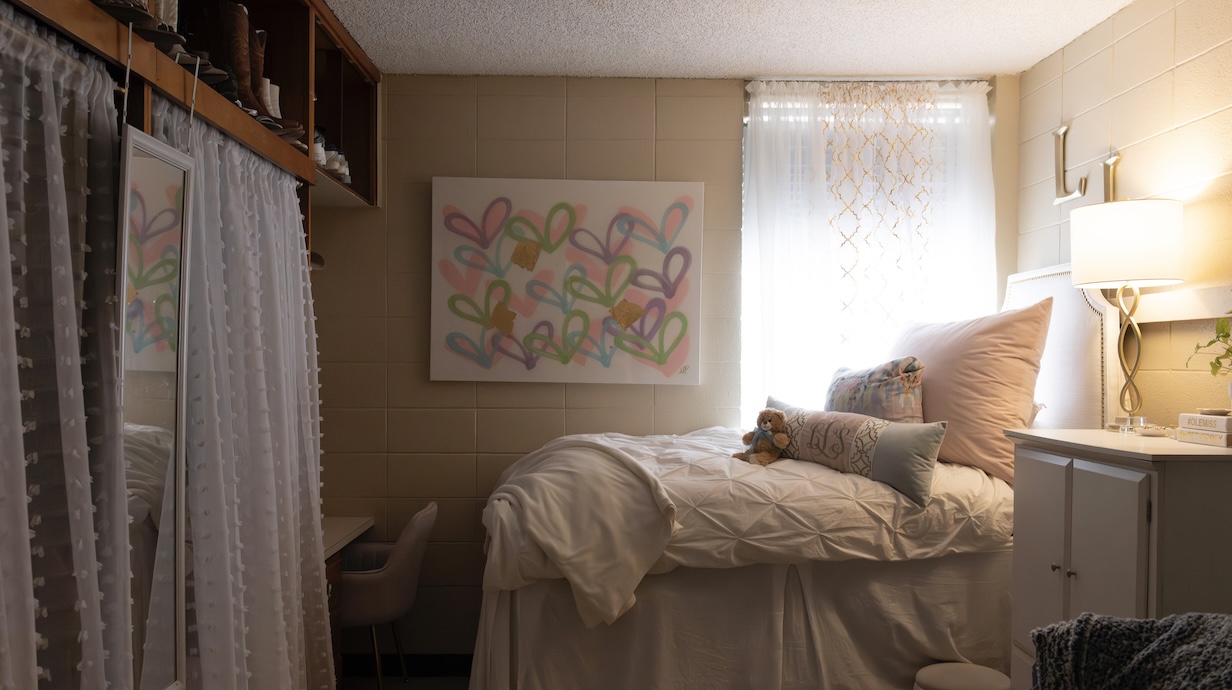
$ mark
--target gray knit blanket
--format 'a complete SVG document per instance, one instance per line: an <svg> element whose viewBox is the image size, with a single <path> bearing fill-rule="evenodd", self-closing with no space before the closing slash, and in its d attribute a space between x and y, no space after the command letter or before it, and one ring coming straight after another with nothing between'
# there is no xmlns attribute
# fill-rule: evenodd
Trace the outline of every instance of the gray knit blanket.
<svg viewBox="0 0 1232 690"><path fill-rule="evenodd" d="M1036 653L1033 690L1232 690L1232 615L1195 613L1174 615L1159 619L1131 619L1085 613L1071 621L1058 623L1031 631Z"/></svg>

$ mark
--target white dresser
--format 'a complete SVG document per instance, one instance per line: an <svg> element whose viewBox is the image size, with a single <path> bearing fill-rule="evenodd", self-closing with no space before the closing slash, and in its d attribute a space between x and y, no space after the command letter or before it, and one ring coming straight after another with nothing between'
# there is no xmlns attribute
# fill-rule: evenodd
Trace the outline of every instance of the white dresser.
<svg viewBox="0 0 1232 690"><path fill-rule="evenodd" d="M1030 689L1034 650L1029 636L1032 629L1089 612L1130 617L1156 617L1192 611L1232 613L1232 450L1099 430L1006 430L1015 445L1015 537L1012 595L1012 688Z"/></svg>

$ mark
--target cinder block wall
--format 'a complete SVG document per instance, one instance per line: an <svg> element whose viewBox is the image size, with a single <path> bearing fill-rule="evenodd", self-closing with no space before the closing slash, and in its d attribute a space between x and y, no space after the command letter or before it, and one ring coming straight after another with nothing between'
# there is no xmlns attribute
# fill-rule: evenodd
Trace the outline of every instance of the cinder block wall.
<svg viewBox="0 0 1232 690"><path fill-rule="evenodd" d="M1117 198L1175 198L1185 201L1187 261L1196 286L1232 285L1232 4L1227 0L1138 0L1028 70L1021 76L1018 229L1018 269L1026 270L1069 261L1069 214L1073 208L1103 201L1102 163L1113 149L1119 153ZM1204 358L1185 365L1196 342L1214 337L1212 320L1145 324L1142 369L1136 379L1144 393L1144 413L1157 423L1175 424L1179 413L1205 406L1228 407L1227 377L1211 377ZM1075 189L1080 176L1088 177L1088 189L1084 198L1054 207L1053 131L1063 123L1070 126L1067 142L1067 189Z"/></svg>
<svg viewBox="0 0 1232 690"><path fill-rule="evenodd" d="M499 474L521 455L562 434L605 431L639 434L684 432L709 425L742 426L739 417L739 337L743 84L740 80L692 80L390 76L382 83L384 195L381 208L312 209L312 247L327 259L327 268L312 275L322 372L325 514L374 516L376 525L367 538L394 539L415 511L434 500L441 508L423 568L419 602L402 626L409 653L463 654L472 652L478 616L483 563L481 510ZM705 184L700 386L431 383L428 377L431 176L698 181ZM366 651L366 638L348 640L346 650Z"/></svg>

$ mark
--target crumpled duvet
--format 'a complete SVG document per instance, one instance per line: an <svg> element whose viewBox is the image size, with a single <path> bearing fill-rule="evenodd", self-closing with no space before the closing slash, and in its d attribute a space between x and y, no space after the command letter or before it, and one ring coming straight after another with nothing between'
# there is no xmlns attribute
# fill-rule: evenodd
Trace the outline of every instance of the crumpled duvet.
<svg viewBox="0 0 1232 690"><path fill-rule="evenodd" d="M542 578L567 578L583 621L589 626L613 622L635 602L634 591L645 574L667 572L677 567L724 568L760 563L798 563L803 561L865 559L887 561L931 558L949 554L1003 550L1012 546L1013 493L1009 485L976 469L939 463L934 473L933 500L923 509L887 485L804 461L781 460L763 468L729 457L741 448L739 430L715 427L677 436L577 435L558 438L509 467L489 500L483 518L488 534L484 587L488 590L513 590Z"/></svg>

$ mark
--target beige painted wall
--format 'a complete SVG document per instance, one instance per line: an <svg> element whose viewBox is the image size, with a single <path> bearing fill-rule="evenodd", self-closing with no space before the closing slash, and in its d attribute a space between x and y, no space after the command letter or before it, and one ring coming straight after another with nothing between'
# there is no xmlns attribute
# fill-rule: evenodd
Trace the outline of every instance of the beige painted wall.
<svg viewBox="0 0 1232 690"><path fill-rule="evenodd" d="M1020 75L997 75L989 80L993 88L989 91L989 107L991 119L992 151L995 202L996 252L998 291L996 304L1000 305L1004 298L1006 278L1017 270L1017 258L1018 244L1017 223L1019 150L1018 143L1019 121Z"/></svg>
<svg viewBox="0 0 1232 690"><path fill-rule="evenodd" d="M1102 161L1114 150L1120 154L1116 198L1177 198L1186 202L1186 260L1192 285L1232 285L1232 7L1227 0L1138 0L1022 74L1019 140L1018 270L1026 270L1069 261L1069 213L1074 207L1103 201ZM1213 334L1213 323L1207 320L1144 325L1143 367L1136 379L1144 393L1144 413L1157 423L1176 423L1177 414L1202 406L1228 406L1226 379L1211 377L1202 359L1185 366L1196 342ZM1054 207L1053 131L1062 124L1071 125L1067 143L1067 189L1075 189L1081 176L1088 177L1086 197Z"/></svg>
<svg viewBox="0 0 1232 690"><path fill-rule="evenodd" d="M372 515L377 523L368 538L394 540L411 515L431 500L441 508L423 566L420 598L403 628L409 653L464 654L473 651L483 566L481 509L501 471L523 454L562 434L603 431L638 434L683 432L709 425L739 426L739 267L741 212L743 85L742 81L390 76L383 81L385 193L382 209L313 209L313 247L327 259L327 269L312 274L323 382L324 510L327 515ZM636 385L488 384L428 381L428 357L431 176L701 181L705 183L702 306L702 384L695 387ZM345 649L364 652L364 640L351 639Z"/></svg>

